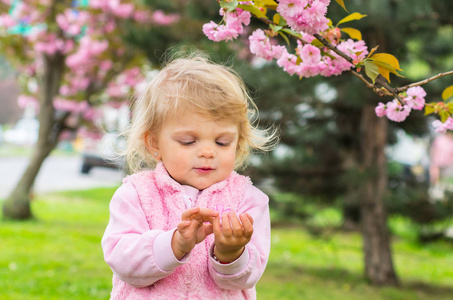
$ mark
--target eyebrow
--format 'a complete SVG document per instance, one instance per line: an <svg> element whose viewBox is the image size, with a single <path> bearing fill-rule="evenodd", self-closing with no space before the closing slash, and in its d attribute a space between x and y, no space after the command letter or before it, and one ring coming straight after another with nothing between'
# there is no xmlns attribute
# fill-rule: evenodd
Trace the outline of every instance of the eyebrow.
<svg viewBox="0 0 453 300"><path fill-rule="evenodd" d="M182 131L177 131L172 134L172 136L189 135L195 136L198 135L197 132L190 130L180 130ZM237 132L229 131L223 131L216 134L216 136L223 137L231 137L233 138L237 136Z"/></svg>

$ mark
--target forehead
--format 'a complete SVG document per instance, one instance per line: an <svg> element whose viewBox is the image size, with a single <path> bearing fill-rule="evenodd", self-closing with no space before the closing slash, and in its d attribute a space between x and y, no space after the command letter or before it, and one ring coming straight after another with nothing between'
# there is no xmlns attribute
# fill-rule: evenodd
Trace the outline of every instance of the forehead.
<svg viewBox="0 0 453 300"><path fill-rule="evenodd" d="M239 130L239 123L236 121L227 118L223 119L217 120L211 117L203 115L203 114L187 111L182 113L177 116L171 117L165 119L162 125L161 131L165 131L167 133L183 133L212 133L217 134L221 133L237 135Z"/></svg>

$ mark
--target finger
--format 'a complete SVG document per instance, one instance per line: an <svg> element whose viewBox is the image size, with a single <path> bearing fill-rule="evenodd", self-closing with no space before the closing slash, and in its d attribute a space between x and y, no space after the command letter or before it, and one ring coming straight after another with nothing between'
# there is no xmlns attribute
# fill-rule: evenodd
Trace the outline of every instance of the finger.
<svg viewBox="0 0 453 300"><path fill-rule="evenodd" d="M248 218L251 224L252 226L254 222L254 221L252 217L253 216L251 216L247 213L244 214L248 217Z"/></svg>
<svg viewBox="0 0 453 300"><path fill-rule="evenodd" d="M199 207L195 207L186 210L182 213L182 217L181 217L183 221L187 221L191 219L194 215L198 213L200 209Z"/></svg>
<svg viewBox="0 0 453 300"><path fill-rule="evenodd" d="M244 227L243 233L244 237L248 238L252 238L251 237L253 233L253 219L249 218L249 215L245 213L240 215L240 219L242 223L243 229Z"/></svg>
<svg viewBox="0 0 453 300"><path fill-rule="evenodd" d="M212 209L206 208L200 208L199 212L197 213L204 219L202 220L208 219L212 219L213 217L217 217L219 215L218 211Z"/></svg>
<svg viewBox="0 0 453 300"><path fill-rule="evenodd" d="M237 213L231 212L230 211L229 216L230 220L232 229L232 232L235 237L239 237L243 236L243 227L241 223L236 214Z"/></svg>
<svg viewBox="0 0 453 300"><path fill-rule="evenodd" d="M222 232L225 237L230 237L233 235L228 214L229 213L224 213L222 216Z"/></svg>
<svg viewBox="0 0 453 300"><path fill-rule="evenodd" d="M220 223L220 217L216 217L215 219L214 217L212 224L213 232L215 236L220 236L222 232L221 226Z"/></svg>

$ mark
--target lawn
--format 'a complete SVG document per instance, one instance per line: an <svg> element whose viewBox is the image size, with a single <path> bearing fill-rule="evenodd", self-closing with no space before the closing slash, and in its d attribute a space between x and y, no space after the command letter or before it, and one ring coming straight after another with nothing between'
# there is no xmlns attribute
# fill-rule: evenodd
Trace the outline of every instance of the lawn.
<svg viewBox="0 0 453 300"><path fill-rule="evenodd" d="M321 234L308 231L301 225L274 226L272 233L272 249L268 267L257 287L258 299L339 299L432 300L452 299L453 289L453 245L443 242L421 245L407 233L410 228L404 220L394 219L391 224L398 236L394 238L393 248L396 268L401 280L401 288L381 288L369 286L362 277L363 264L360 235L356 233L344 233L334 230ZM0 221L0 300L41 299L108 299L111 286L111 271L103 261L100 241L108 219L108 202L115 189L99 189L39 195L32 205L37 219L25 222ZM338 212L327 211L323 213L337 219Z"/></svg>

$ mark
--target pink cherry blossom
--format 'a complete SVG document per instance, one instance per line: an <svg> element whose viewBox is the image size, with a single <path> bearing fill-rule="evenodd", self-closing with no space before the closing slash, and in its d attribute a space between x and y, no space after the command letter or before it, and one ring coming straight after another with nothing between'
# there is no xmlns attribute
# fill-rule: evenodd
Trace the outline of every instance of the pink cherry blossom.
<svg viewBox="0 0 453 300"><path fill-rule="evenodd" d="M368 53L367 47L364 41L363 40L357 41L351 40L353 39L348 39L348 40L341 42L337 47L339 50L351 57L354 61L356 63L363 61Z"/></svg>
<svg viewBox="0 0 453 300"><path fill-rule="evenodd" d="M91 121L93 121L102 117L102 111L101 113L98 109L91 107L82 112L82 115L84 119Z"/></svg>
<svg viewBox="0 0 453 300"><path fill-rule="evenodd" d="M81 112L87 109L87 103L85 102L79 102L70 100L63 98L58 98L53 101L54 106L56 110L66 111L70 112L77 113Z"/></svg>
<svg viewBox="0 0 453 300"><path fill-rule="evenodd" d="M15 26L17 24L15 20L8 14L4 14L0 15L0 26L8 28Z"/></svg>
<svg viewBox="0 0 453 300"><path fill-rule="evenodd" d="M300 63L296 73L300 78L308 78L316 76L320 74L320 69L318 65L316 64L312 65L308 64Z"/></svg>
<svg viewBox="0 0 453 300"><path fill-rule="evenodd" d="M403 98L412 109L421 110L423 109L425 104L425 100L424 98L427 94L423 88L419 86L415 86L410 88L406 91L407 97Z"/></svg>
<svg viewBox="0 0 453 300"><path fill-rule="evenodd" d="M224 40L232 40L234 36L235 35L228 37L230 38L226 39L223 38L227 37L223 31L228 31L227 27L223 25L219 25L212 21L209 23L204 24L202 28L203 32L209 39L214 41L216 42Z"/></svg>
<svg viewBox="0 0 453 300"><path fill-rule="evenodd" d="M378 117L382 117L386 115L387 113L387 106L383 103L381 101L375 109L375 112Z"/></svg>
<svg viewBox="0 0 453 300"><path fill-rule="evenodd" d="M110 9L114 15L120 18L126 19L132 16L135 9L135 8L134 4L130 3L120 4L122 3L118 3L115 1L111 1L113 2L109 2Z"/></svg>
<svg viewBox="0 0 453 300"><path fill-rule="evenodd" d="M122 98L128 94L129 90L128 86L124 85L118 85L114 83L110 83L107 88L106 91L106 93L109 97L114 98Z"/></svg>
<svg viewBox="0 0 453 300"><path fill-rule="evenodd" d="M443 124L440 120L436 120L432 122L432 126L433 126L436 132L440 133L444 133L448 130L447 129L444 122Z"/></svg>
<svg viewBox="0 0 453 300"><path fill-rule="evenodd" d="M158 25L163 25L165 26L170 25L179 21L180 17L178 14L166 14L161 10L157 10L152 14L151 19L153 22L154 23Z"/></svg>
<svg viewBox="0 0 453 300"><path fill-rule="evenodd" d="M453 119L452 117L448 117L446 121L443 123L439 120L434 120L432 124L436 131L440 133L444 133L448 130L453 130Z"/></svg>
<svg viewBox="0 0 453 300"><path fill-rule="evenodd" d="M288 53L288 52L285 47L283 52L279 58L278 57L277 64L281 67L282 67L284 71L291 75L293 75L298 71L299 67L297 64L297 56L293 54Z"/></svg>
<svg viewBox="0 0 453 300"><path fill-rule="evenodd" d="M250 49L251 53L252 53L259 57L267 60L271 60L274 58L279 58L283 53L286 48L282 46L272 45L270 40L261 29L256 29L249 37Z"/></svg>
<svg viewBox="0 0 453 300"><path fill-rule="evenodd" d="M310 34L320 33L328 28L328 19L325 17L330 0L321 1L319 0L280 0L276 11L286 20L288 25L294 30L300 32L304 32Z"/></svg>
<svg viewBox="0 0 453 300"><path fill-rule="evenodd" d="M402 106L398 100L394 99L393 101L388 103L387 106L387 118L393 121L397 122L401 122L405 120L410 113L411 112L411 108L407 105Z"/></svg>
<svg viewBox="0 0 453 300"><path fill-rule="evenodd" d="M29 105L33 106L36 110L39 106L39 103L37 99L35 97L28 95L20 94L22 95L19 95L17 100L18 102L18 106L23 109Z"/></svg>
<svg viewBox="0 0 453 300"><path fill-rule="evenodd" d="M303 33L302 31L301 36L302 38L305 42L310 43L317 38L314 37L314 36L307 33Z"/></svg>
<svg viewBox="0 0 453 300"><path fill-rule="evenodd" d="M105 60L100 62L99 67L100 69L106 71L111 69L113 65L113 62L110 60Z"/></svg>
<svg viewBox="0 0 453 300"><path fill-rule="evenodd" d="M89 3L90 7L97 9L107 9L109 5L109 0L90 0Z"/></svg>
<svg viewBox="0 0 453 300"><path fill-rule="evenodd" d="M61 29L65 31L67 34L75 36L81 34L81 29L88 19L88 13L84 11L78 11L71 9L66 9L63 14L57 15L56 20Z"/></svg>
<svg viewBox="0 0 453 300"><path fill-rule="evenodd" d="M310 44L306 44L301 47L299 53L303 63L306 64L313 65L318 64L321 60L321 52L319 48Z"/></svg>
<svg viewBox="0 0 453 300"><path fill-rule="evenodd" d="M217 42L220 41L228 41L236 38L243 33L243 25L248 25L250 21L251 16L250 12L238 8L231 12L225 12L222 8L219 13L224 16L225 25L219 25L212 21L203 25L203 31L206 36L210 39Z"/></svg>

